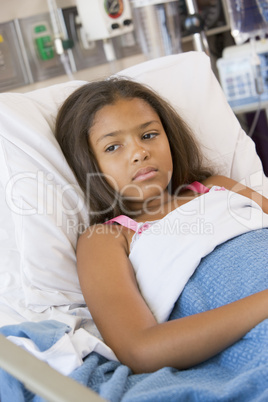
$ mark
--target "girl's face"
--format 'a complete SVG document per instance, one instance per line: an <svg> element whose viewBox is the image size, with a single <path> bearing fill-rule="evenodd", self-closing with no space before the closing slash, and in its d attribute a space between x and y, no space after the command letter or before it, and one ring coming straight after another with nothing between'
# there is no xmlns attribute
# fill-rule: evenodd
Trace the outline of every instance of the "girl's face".
<svg viewBox="0 0 268 402"><path fill-rule="evenodd" d="M107 105L96 113L93 125L90 131L89 141L93 150L101 171L105 176L110 185L127 200L131 203L133 209L138 208L138 204L145 200L149 201L154 199L167 192L167 187L171 178L173 166L169 143L165 132L159 117L152 107L146 102L138 98L131 99L119 99L115 104Z"/></svg>

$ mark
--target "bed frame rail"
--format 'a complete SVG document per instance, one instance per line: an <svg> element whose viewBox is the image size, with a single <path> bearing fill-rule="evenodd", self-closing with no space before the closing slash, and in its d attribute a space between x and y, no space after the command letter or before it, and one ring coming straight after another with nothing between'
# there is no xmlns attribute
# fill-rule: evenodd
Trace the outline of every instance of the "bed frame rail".
<svg viewBox="0 0 268 402"><path fill-rule="evenodd" d="M0 367L20 381L32 392L51 402L72 402L78 400L81 402L99 402L105 401L94 392L70 378L61 374L46 363L38 359L27 351L16 345L2 335L0 333Z"/></svg>

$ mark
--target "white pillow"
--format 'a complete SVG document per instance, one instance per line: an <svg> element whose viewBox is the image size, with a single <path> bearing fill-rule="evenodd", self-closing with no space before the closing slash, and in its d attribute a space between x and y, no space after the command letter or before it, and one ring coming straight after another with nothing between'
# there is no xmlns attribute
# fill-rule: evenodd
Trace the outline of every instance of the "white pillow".
<svg viewBox="0 0 268 402"><path fill-rule="evenodd" d="M13 293L21 293L20 276L19 272L20 254L16 245L14 233L15 233L15 229L10 210L7 207L5 200L5 193L2 185L0 182L0 209L1 213L0 218L0 300L4 300L7 305L12 304L13 298Z"/></svg>
<svg viewBox="0 0 268 402"><path fill-rule="evenodd" d="M0 275L6 274L7 269L15 277L17 282L6 281L6 290L22 287L23 292L10 292L14 303L37 312L41 312L52 306L68 305L72 307L84 303L77 276L75 250L78 233L89 223L83 196L72 173L65 160L53 133L55 117L59 106L68 95L78 87L86 83L82 81L73 81L24 94L10 93L0 95L0 182L5 190L6 204L1 211L1 225L6 248L0 251L7 254L1 260ZM120 74L133 77L139 81L144 82L157 90L171 102L188 122L202 142L205 154L218 165L218 172L239 180L245 179L247 183L254 187L264 182L267 190L268 180L263 175L260 161L256 154L254 144L242 131L219 86L210 68L208 57L201 53L191 52L149 61L124 71ZM2 298L0 293L0 301L7 302L7 298Z"/></svg>
<svg viewBox="0 0 268 402"><path fill-rule="evenodd" d="M88 225L87 213L84 203L83 196L54 136L53 131L55 118L59 106L66 97L75 89L85 83L80 81L62 84L24 94L10 93L0 95L0 176L2 185L5 189L6 205L1 220L5 219L7 213L11 214L13 221L2 222L1 229L8 232L10 248L5 247L6 259L9 255L13 259L7 264L1 260L1 272L20 272L20 279L24 294L23 299L18 293L13 296L22 298L17 303L38 312L42 311L51 306L80 304L84 303L77 277L75 251L78 232ZM19 259L11 254L12 248L14 253L15 238L19 255ZM13 240L10 232L14 224Z"/></svg>

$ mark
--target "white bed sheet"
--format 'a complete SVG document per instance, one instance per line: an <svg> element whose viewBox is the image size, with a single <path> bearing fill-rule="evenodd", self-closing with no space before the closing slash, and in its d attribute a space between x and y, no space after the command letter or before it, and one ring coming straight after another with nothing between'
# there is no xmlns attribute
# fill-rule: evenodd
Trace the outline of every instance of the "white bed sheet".
<svg viewBox="0 0 268 402"><path fill-rule="evenodd" d="M48 350L41 352L36 346L32 340L22 337L10 336L6 338L13 342L31 353L39 359L44 361L64 375L68 375L83 363L82 359L90 353L94 351L111 360L117 360L116 356L110 348L99 338L99 334L93 322L90 318L89 314L86 308L79 308L70 313L66 308L61 308L57 307L49 309L41 314L40 313L30 312L25 316L20 315L14 308L6 304L0 303L0 326L18 325L26 321L37 322L51 320L55 320L66 324L70 327L70 331L66 334Z"/></svg>

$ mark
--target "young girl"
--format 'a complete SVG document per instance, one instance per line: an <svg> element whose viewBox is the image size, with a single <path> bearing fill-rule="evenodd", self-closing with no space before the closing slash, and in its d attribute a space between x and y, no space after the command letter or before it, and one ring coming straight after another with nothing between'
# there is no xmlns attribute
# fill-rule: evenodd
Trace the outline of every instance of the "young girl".
<svg viewBox="0 0 268 402"><path fill-rule="evenodd" d="M212 174L212 169L203 166L204 162L190 130L170 105L145 86L126 79L115 78L88 84L75 91L65 102L59 112L56 123L56 135L64 154L88 200L91 226L79 237L77 248L78 275L85 301L104 340L113 350L121 362L132 368L134 372L150 372L166 366L182 369L191 367L217 354L237 341L255 326L268 317L268 291L265 286L257 292L219 306L211 310L167 321L172 308L187 282L203 258L214 250L217 245L243 234L267 226L268 200L252 190L230 179ZM262 235L268 239L267 229L262 229Z"/></svg>

